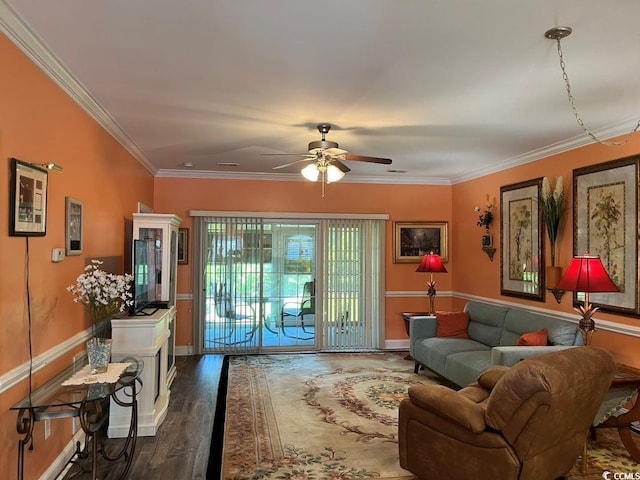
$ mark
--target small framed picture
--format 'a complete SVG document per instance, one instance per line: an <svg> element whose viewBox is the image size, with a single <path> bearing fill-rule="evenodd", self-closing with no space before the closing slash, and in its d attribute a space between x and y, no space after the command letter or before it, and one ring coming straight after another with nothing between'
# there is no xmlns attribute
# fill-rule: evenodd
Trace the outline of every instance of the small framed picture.
<svg viewBox="0 0 640 480"><path fill-rule="evenodd" d="M83 252L83 235L84 229L83 222L84 218L83 203L80 201L70 197L65 197L66 209L66 226L65 230L66 240L66 256L77 255L81 255Z"/></svg>
<svg viewBox="0 0 640 480"><path fill-rule="evenodd" d="M46 236L48 172L12 157L11 162L12 179L10 189L10 236Z"/></svg>
<svg viewBox="0 0 640 480"><path fill-rule="evenodd" d="M179 228L178 235L178 263L183 265L188 264L188 256L189 242L188 244L189 228Z"/></svg>
<svg viewBox="0 0 640 480"><path fill-rule="evenodd" d="M439 255L444 263L448 261L448 255L447 222L394 222L394 263L420 263L423 256L432 252Z"/></svg>

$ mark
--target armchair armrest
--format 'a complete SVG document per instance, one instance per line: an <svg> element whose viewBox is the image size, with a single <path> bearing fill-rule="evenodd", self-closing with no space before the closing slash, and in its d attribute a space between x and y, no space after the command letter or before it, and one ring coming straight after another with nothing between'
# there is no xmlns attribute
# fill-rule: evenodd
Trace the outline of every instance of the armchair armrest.
<svg viewBox="0 0 640 480"><path fill-rule="evenodd" d="M409 325L410 347L410 353L413 357L414 349L414 345L416 341L422 338L436 337L437 321L435 316L411 316Z"/></svg>
<svg viewBox="0 0 640 480"><path fill-rule="evenodd" d="M441 417L445 418L474 433L480 433L485 430L486 426L485 419L485 409L483 405L475 402L469 397L447 387L440 385L422 385L409 388L409 397L416 405Z"/></svg>
<svg viewBox="0 0 640 480"><path fill-rule="evenodd" d="M544 354L567 349L570 348L575 348L575 346L561 345L557 345L553 346L501 346L493 347L491 351L491 357L492 365L497 365L512 366L524 359L533 357Z"/></svg>

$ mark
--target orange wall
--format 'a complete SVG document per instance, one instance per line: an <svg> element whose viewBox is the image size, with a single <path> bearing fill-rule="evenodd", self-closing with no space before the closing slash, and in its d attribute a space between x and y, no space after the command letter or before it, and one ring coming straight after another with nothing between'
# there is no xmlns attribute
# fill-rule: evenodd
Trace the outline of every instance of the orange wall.
<svg viewBox="0 0 640 480"><path fill-rule="evenodd" d="M154 207L157 212L174 213L183 218L184 222L182 226L191 227L191 221L188 215L188 210L206 210L280 212L384 213L390 216L386 230L387 248L386 259L386 291L427 291L424 286L425 274L415 274L416 264L393 264L393 221L451 221L451 186L376 185L340 182L327 186L326 196L322 198L319 184L309 182L253 181L198 179L156 178ZM428 307L426 297L409 299L389 298L386 304L386 339L406 339L404 325L398 312L405 310L423 310ZM176 341L178 345L192 345L192 334L191 301L178 301L178 313ZM178 294L192 293L192 262L178 268ZM455 262L451 259L447 266L448 274L435 274L439 290L450 291ZM449 307L449 300L443 296L437 300L436 307L444 309Z"/></svg>
<svg viewBox="0 0 640 480"><path fill-rule="evenodd" d="M9 217L10 156L34 163L54 161L64 167L64 173L49 173L47 236L29 238L29 272L34 358L86 329L89 324L82 307L73 303L71 294L65 290L81 272L88 258L112 256L121 260L125 254L125 219L130 221L139 201L150 205L153 201L153 177L133 157L25 56L4 36L0 34L0 54L3 70L0 80L0 158L4 165L0 170L0 224L5 229L0 238L0 375L28 362L29 356L26 286L27 244L25 237L10 237L8 233ZM28 394L28 382L24 381L0 394L0 443L4 446L0 451L0 478L15 478L17 461L16 413L8 411L10 407ZM25 479L38 478L70 439L69 421L58 420L51 423L53 435L45 442L42 422L36 423L34 449L25 453ZM65 245L65 195L84 202L85 220L84 255L67 257L62 263L51 263L51 250ZM36 373L33 383L36 387L70 364L71 353Z"/></svg>
<svg viewBox="0 0 640 480"><path fill-rule="evenodd" d="M640 135L636 136L623 147L608 147L597 144L580 148L453 186L453 199L452 206L454 222L457 227L452 239L452 247L459 267L453 279L453 290L468 294L514 302L577 315L572 308L572 293L565 294L560 305L549 292L544 303L500 296L500 219L498 214L492 228L494 243L498 250L492 263L481 250L480 241L482 230L476 226L477 214L473 207L485 204L488 197L495 205L494 212L500 212L500 186L546 176L552 180L559 175L564 176L565 191L569 208L561 224L559 236L556 246L556 265L567 267L573 255L573 223L572 169L634 155L640 153ZM611 332L599 329L593 337L593 344L602 346L613 352L619 362L640 368L640 338ZM596 323L598 318L626 325L640 326L640 319L598 312L595 317ZM546 260L550 266L549 242L545 232Z"/></svg>

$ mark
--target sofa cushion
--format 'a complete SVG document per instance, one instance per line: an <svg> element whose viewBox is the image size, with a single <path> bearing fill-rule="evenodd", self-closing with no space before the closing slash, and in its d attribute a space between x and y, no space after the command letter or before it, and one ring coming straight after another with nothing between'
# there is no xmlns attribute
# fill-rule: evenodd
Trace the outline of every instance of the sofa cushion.
<svg viewBox="0 0 640 480"><path fill-rule="evenodd" d="M444 372L444 376L458 385L464 387L476 381L481 374L491 366L491 349L470 351L451 354L447 358Z"/></svg>
<svg viewBox="0 0 640 480"><path fill-rule="evenodd" d="M414 346L414 358L419 359L420 363L439 374L445 376L445 367L448 356L455 353L473 351L486 351L490 353L490 347L475 341L467 339L448 337L449 338L434 337L417 340Z"/></svg>
<svg viewBox="0 0 640 480"><path fill-rule="evenodd" d="M517 346L545 346L548 344L547 333L547 328L543 328L537 331L524 334L519 338L517 342Z"/></svg>
<svg viewBox="0 0 640 480"><path fill-rule="evenodd" d="M518 308L512 308L507 312L499 345L504 346L513 346L517 345L518 340L523 334L539 330L542 328L547 328L547 335L549 344L554 345L576 345L576 326L570 322Z"/></svg>
<svg viewBox="0 0 640 480"><path fill-rule="evenodd" d="M468 330L469 338L489 346L498 346L505 321L506 315L510 308L485 303L475 302L468 302L464 310L469 314L470 320ZM513 345L515 345L516 338Z"/></svg>
<svg viewBox="0 0 640 480"><path fill-rule="evenodd" d="M469 322L469 316L467 312L440 312L436 314L437 320L437 324L436 337L442 337L468 338L467 330Z"/></svg>

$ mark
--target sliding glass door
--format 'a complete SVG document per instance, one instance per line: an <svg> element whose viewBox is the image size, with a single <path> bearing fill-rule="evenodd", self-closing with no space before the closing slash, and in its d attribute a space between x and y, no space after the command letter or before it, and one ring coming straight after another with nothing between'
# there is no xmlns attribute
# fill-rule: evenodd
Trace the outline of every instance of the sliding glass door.
<svg viewBox="0 0 640 480"><path fill-rule="evenodd" d="M375 332L379 315L381 280L379 256L383 221L316 219L285 220L251 217L203 217L198 220L200 247L198 289L199 319L196 330L202 352L250 352L373 348L377 345Z"/></svg>

